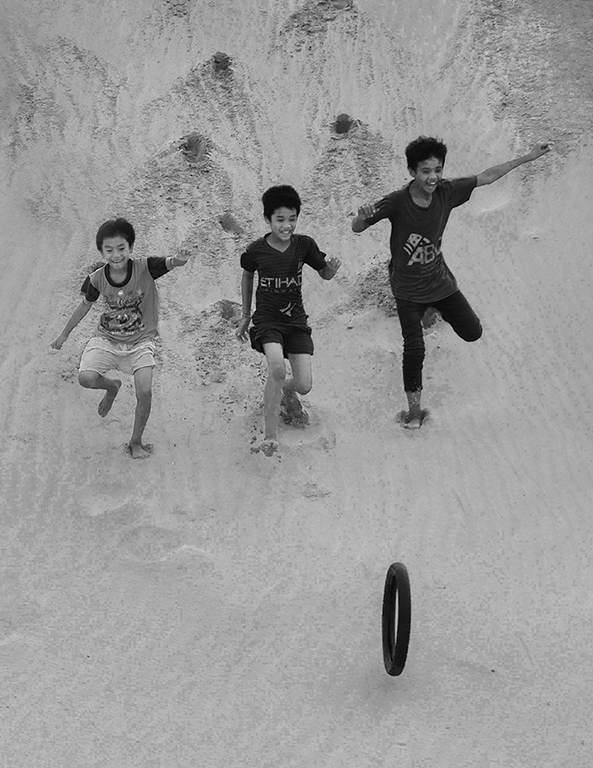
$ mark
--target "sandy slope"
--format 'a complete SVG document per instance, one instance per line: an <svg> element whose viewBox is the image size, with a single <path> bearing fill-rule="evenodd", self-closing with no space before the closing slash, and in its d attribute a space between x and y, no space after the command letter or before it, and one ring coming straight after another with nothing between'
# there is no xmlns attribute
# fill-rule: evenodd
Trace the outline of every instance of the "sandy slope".
<svg viewBox="0 0 593 768"><path fill-rule="evenodd" d="M243 766L403 766L407 768L587 766L590 752L591 686L593 395L589 323L591 214L590 77L578 52L592 12L583 2L521 4L483 0L362 1L341 12L328 3L212 0L131 3L37 0L3 6L2 179L0 473L1 512L0 641L3 764L11 768ZM480 344L463 345L444 324L429 331L426 394L433 419L413 436L395 426L401 398L399 329L385 285L388 228L384 223L356 238L348 225L356 205L404 182L403 145L421 131L441 134L450 146L449 176L477 172L524 149L543 134L558 140L556 153L484 190L453 215L444 245L450 263L487 330ZM248 451L261 423L262 360L235 342L228 309L239 299L240 249L262 230L258 200L263 187L282 180L297 185L306 201L299 227L343 259L343 270L330 284L308 274L305 290L316 339L315 387L308 400L314 424L308 431L285 431L280 458L267 459ZM92 239L99 223L116 212L135 221L139 253L168 255L184 244L196 248L193 263L161 280L162 340L155 406L146 437L156 444L153 459L133 464L124 454L134 400L129 380L107 420L99 421L93 396L76 385L76 361L93 324L89 318L58 355L47 347L78 299L80 281L96 257ZM383 672L379 630L383 577L396 558L409 565L414 599L413 639L406 673L394 680ZM345 139L332 134L332 121L343 111L360 121ZM219 50L231 57L231 69L217 74L211 58Z"/></svg>

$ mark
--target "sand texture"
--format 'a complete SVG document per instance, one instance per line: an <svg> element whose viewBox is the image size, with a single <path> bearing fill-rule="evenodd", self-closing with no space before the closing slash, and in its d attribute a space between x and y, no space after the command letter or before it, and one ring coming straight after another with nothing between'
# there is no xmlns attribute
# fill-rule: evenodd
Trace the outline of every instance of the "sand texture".
<svg viewBox="0 0 593 768"><path fill-rule="evenodd" d="M593 360L589 322L593 281L592 4L587 0L357 0L353 3L324 0L104 0L2 0L0 12L0 366L0 764L8 768L584 768L591 761L593 705ZM388 223L354 236L349 225L357 207L401 186L408 178L402 149L421 132L441 136L448 144L447 177L469 175L526 152L538 138L555 140L554 152L477 191L450 219L442 250L485 327L481 341L465 345L442 320L426 329L425 403L431 416L417 432L402 430L401 335L387 281ZM280 452L269 458L250 449L262 434L263 359L233 336L240 309L240 253L264 229L261 192L274 183L294 184L305 202L297 231L313 236L323 251L342 259L342 269L331 283L305 272L304 296L315 338L314 389L305 398L310 426L280 430ZM168 256L189 247L192 261L160 279L161 325L153 409L145 437L155 447L148 461L132 461L126 454L135 400L130 376L105 420L97 416L98 395L77 385L77 361L98 317L94 308L59 352L49 347L80 299L80 284L99 255L93 243L99 223L116 214L131 219L137 231L136 256ZM407 667L398 679L385 675L381 649L381 603L385 572L394 560L406 563L412 584L413 624Z"/></svg>

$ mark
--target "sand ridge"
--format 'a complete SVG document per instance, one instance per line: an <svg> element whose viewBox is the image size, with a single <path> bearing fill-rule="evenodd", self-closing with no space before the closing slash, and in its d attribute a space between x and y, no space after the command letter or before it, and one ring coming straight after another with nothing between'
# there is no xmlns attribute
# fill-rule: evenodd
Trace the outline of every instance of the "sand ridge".
<svg viewBox="0 0 593 768"><path fill-rule="evenodd" d="M583 3L548 4L538 22L527 4L481 0L330 3L209 0L127 4L35 0L26 7L6 2L0 50L3 90L0 202L2 223L0 457L0 639L3 764L18 766L326 766L586 766L591 712L590 674L592 406L587 310L592 281L588 244L591 240L587 91L576 48L592 19ZM385 278L388 227L383 223L356 238L349 222L358 205L404 184L403 145L421 132L439 133L449 144L448 176L474 173L525 150L539 137L557 139L556 153L480 191L451 217L443 246L448 262L482 319L486 333L479 344L463 345L442 322L427 329L426 400L432 419L412 436L394 421L401 406L401 339ZM249 450L261 427L263 360L235 339L242 247L263 232L259 198L266 185L281 181L297 185L305 201L299 227L344 264L330 284L306 272L304 294L315 336L314 388L304 401L313 416L312 429L289 432L278 456L268 458ZM48 346L77 302L81 283L97 254L93 241L98 223L117 213L135 222L138 255L173 255L180 246L194 250L192 263L160 280L161 328L153 412L145 437L156 446L148 462L131 462L124 453L135 398L128 378L106 419L97 418L95 397L78 386L75 371L82 345L97 319L93 312L57 354ZM386 569L395 559L407 563L413 590L413 626L408 666L396 683L383 672L380 643L381 590ZM570 53L563 59L549 30L560 30ZM353 121L348 133L335 132L341 113Z"/></svg>

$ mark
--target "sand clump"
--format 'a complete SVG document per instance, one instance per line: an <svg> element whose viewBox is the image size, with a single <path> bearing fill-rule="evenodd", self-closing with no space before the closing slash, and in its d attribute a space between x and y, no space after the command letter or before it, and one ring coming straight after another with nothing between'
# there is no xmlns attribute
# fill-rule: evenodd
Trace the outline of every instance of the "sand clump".
<svg viewBox="0 0 593 768"><path fill-rule="evenodd" d="M307 0L300 9L291 14L283 26L282 33L291 37L297 49L309 48L317 37L325 35L328 29L328 25L342 17L357 17L357 11L352 3L328 0Z"/></svg>
<svg viewBox="0 0 593 768"><path fill-rule="evenodd" d="M6 766L156 766L232 768L265 763L281 766L408 766L586 765L593 700L588 681L593 533L590 510L593 403L586 308L590 299L590 152L583 145L591 113L591 3L499 0L374 0L277 3L273 0L123 3L116 8L99 3L5 2L0 63L7 74L2 123L0 194L4 242L0 299L2 367L0 486L3 533L0 542L0 642L4 659L2 753ZM474 345L461 344L444 321L429 329L425 395L432 417L414 433L402 430L401 337L388 280L389 226L385 221L356 237L349 227L357 207L407 183L403 147L419 133L438 133L448 142L450 175L474 173L512 156L549 134L560 142L554 158L478 191L450 217L446 259L483 321L485 338ZM93 240L99 223L117 214L130 219L137 231L136 256L169 256L189 246L190 263L158 281L161 313L153 407L146 435L155 448L147 462L130 462L123 449L133 411L134 384L128 376L107 418L98 418L95 398L76 384L77 363L93 320L75 330L63 355L48 347L98 256ZM260 193L272 183L293 183L304 199L299 228L343 264L329 285L307 270L303 292L315 339L314 387L303 402L311 420L304 429L282 424L279 451L271 458L249 451L261 438L265 358L237 340L242 249L265 231ZM381 658L380 607L385 570L396 559L409 567L415 611L408 666L395 688L385 675ZM558 393L565 394L579 418L558 407Z"/></svg>
<svg viewBox="0 0 593 768"><path fill-rule="evenodd" d="M332 127L335 133L341 135L347 134L355 123L354 119L350 117L347 113L340 113L336 118L334 122Z"/></svg>
<svg viewBox="0 0 593 768"><path fill-rule="evenodd" d="M212 66L214 74L220 77L231 75L231 65L232 61L230 56L224 52L218 51L212 57Z"/></svg>

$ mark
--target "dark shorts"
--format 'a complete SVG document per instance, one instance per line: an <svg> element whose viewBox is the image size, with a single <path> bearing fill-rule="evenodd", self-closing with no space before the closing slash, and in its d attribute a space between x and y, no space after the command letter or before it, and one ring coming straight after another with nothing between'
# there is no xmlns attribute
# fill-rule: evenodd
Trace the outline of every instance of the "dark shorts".
<svg viewBox="0 0 593 768"><path fill-rule="evenodd" d="M306 354L313 355L314 349L310 327L303 325L283 325L268 326L262 327L256 326L252 326L249 330L252 348L261 353L264 354L263 344L270 342L279 343L283 346L284 357L288 357L289 354Z"/></svg>

